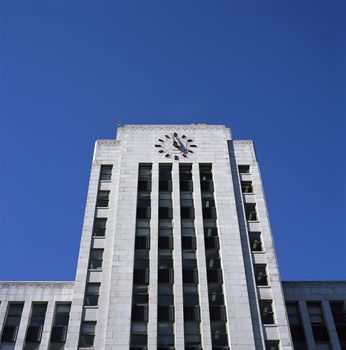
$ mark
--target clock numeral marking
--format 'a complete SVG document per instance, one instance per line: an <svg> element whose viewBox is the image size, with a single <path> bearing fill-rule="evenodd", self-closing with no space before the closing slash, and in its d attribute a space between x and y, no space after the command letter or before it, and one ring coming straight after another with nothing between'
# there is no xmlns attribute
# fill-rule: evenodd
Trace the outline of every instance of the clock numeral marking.
<svg viewBox="0 0 346 350"><path fill-rule="evenodd" d="M174 137L177 137L179 135L175 132L173 133Z"/></svg>
<svg viewBox="0 0 346 350"><path fill-rule="evenodd" d="M159 153L164 153L164 150L159 150Z"/></svg>
<svg viewBox="0 0 346 350"><path fill-rule="evenodd" d="M190 147L192 147L196 148L198 146L194 145L190 145Z"/></svg>
<svg viewBox="0 0 346 350"><path fill-rule="evenodd" d="M170 136L169 135L165 135L166 138L169 139L170 139Z"/></svg>
<svg viewBox="0 0 346 350"><path fill-rule="evenodd" d="M174 157L175 160L179 160L179 158L176 154Z"/></svg>
<svg viewBox="0 0 346 350"><path fill-rule="evenodd" d="M158 141L163 142L165 141L161 139L157 139L159 140Z"/></svg>
<svg viewBox="0 0 346 350"><path fill-rule="evenodd" d="M184 139L187 137L184 135L180 136Z"/></svg>
<svg viewBox="0 0 346 350"><path fill-rule="evenodd" d="M186 154L182 154L183 157L186 158L187 158L187 155Z"/></svg>
<svg viewBox="0 0 346 350"><path fill-rule="evenodd" d="M193 140L192 139L188 139L187 142L193 142Z"/></svg>
<svg viewBox="0 0 346 350"><path fill-rule="evenodd" d="M195 153L191 150L188 150L189 153Z"/></svg>
<svg viewBox="0 0 346 350"><path fill-rule="evenodd" d="M165 157L168 158L170 157L170 154L166 154Z"/></svg>
<svg viewBox="0 0 346 350"><path fill-rule="evenodd" d="M163 147L161 145L157 144L155 144L155 147Z"/></svg>

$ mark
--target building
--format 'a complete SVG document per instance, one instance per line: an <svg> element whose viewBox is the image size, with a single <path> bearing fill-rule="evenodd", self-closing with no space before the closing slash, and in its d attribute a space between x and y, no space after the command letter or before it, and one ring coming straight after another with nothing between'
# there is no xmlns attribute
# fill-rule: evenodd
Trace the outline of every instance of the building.
<svg viewBox="0 0 346 350"><path fill-rule="evenodd" d="M229 130L221 125L128 125L118 129L116 140L100 140L96 142L90 179L75 282L0 282L0 310L1 350L59 350L94 349L98 350L191 349L215 350L238 349L345 349L346 319L345 314L346 282L281 282L272 237L259 168L252 142L232 140Z"/></svg>

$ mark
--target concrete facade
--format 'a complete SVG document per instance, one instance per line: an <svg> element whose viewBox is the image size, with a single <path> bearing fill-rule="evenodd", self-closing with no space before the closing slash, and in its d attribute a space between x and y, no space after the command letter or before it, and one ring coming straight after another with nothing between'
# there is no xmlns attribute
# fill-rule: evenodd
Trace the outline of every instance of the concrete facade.
<svg viewBox="0 0 346 350"><path fill-rule="evenodd" d="M131 349L202 349L207 350L294 349L284 300L296 297L295 290L303 287L286 283L283 290L278 268L260 172L252 141L232 140L230 130L222 125L127 125L118 129L116 140L100 140L96 141L90 179L75 282L39 283L0 283L0 329L4 333L8 303L25 301L16 340L13 344L13 349L32 350L24 346L32 302L45 301L48 306L41 341L35 349L59 349L48 341L56 302L71 302L67 336L59 350L94 349L120 350ZM173 257L174 275L174 347L159 346L157 338L158 320L158 306L159 166L167 163L172 164ZM146 327L146 346L129 345L135 326L142 325L133 319L133 280L135 259L138 174L140 164L151 164L151 200L148 297L149 314ZM201 342L193 347L187 345L184 327L184 285L183 278L180 183L179 174L180 164L192 164L192 174L195 231ZM217 344L218 334L213 327L219 323L211 318L211 309L206 255L205 224L200 166L206 164L211 166L217 225L219 251L223 280L222 289L226 318L226 329L227 345ZM330 349L339 349L337 334L325 299L323 299L330 339ZM99 287L97 305L86 305L86 288L91 285ZM96 219L107 219L104 235L95 235L94 228ZM90 268L91 254L102 252L102 267ZM100 176L102 166L112 166L111 177L104 180ZM97 205L100 193L108 194L108 205ZM336 287L338 300L345 300L345 287ZM260 234L260 250L252 240L253 234ZM2 342L0 350L11 349L11 344ZM311 334L308 338L309 349L313 349ZM84 327L92 330L85 336ZM181 143L180 147L171 145L176 141ZM242 171L242 166L248 167L248 171ZM307 292L305 300L311 300ZM82 337L86 342L81 345ZM192 143L197 147L191 148Z"/></svg>

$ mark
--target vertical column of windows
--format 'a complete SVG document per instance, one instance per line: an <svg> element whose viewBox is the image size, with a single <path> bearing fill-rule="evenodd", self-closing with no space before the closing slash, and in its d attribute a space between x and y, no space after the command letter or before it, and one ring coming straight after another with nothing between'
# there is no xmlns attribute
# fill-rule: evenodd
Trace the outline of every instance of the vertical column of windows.
<svg viewBox="0 0 346 350"><path fill-rule="evenodd" d="M51 333L50 340L49 350L63 350L65 346L66 339L68 326L69 322L71 303L62 303L56 305Z"/></svg>
<svg viewBox="0 0 346 350"><path fill-rule="evenodd" d="M16 341L21 318L23 309L24 303L9 303L8 305L6 318L3 329L1 337L1 348L7 349L13 349Z"/></svg>
<svg viewBox="0 0 346 350"><path fill-rule="evenodd" d="M182 258L183 278L183 292L184 314L185 349L190 350L201 349L200 318L200 312L198 286L199 285L196 255L196 238L195 233L193 193L192 170L191 164L180 164L179 170L180 190L181 225Z"/></svg>
<svg viewBox="0 0 346 350"><path fill-rule="evenodd" d="M315 341L316 349L330 349L330 344L328 330L324 318L322 310L321 304L318 300L318 302L307 302L307 307L309 315L311 325Z"/></svg>
<svg viewBox="0 0 346 350"><path fill-rule="evenodd" d="M172 164L159 164L159 226L158 249L158 314L157 345L159 350L166 350L174 347L174 304L173 285L174 281L173 262L173 225L172 220L173 216L172 203Z"/></svg>
<svg viewBox="0 0 346 350"><path fill-rule="evenodd" d="M98 210L108 209L109 205L109 194L110 196L109 183L112 178L112 165L101 165L100 170L98 189L96 201L96 208L92 231L92 246L95 246L95 243L102 238L105 238L107 221L107 217L103 216L108 212L103 212L102 217L101 217ZM91 248L89 253L88 272L88 279L86 282L84 304L84 309L91 308L97 308L98 306L101 283L89 282L90 273L98 272L102 272L104 249L102 248ZM97 321L95 320L91 321L82 319L79 342L79 347L84 348L92 348L94 345L95 332Z"/></svg>
<svg viewBox="0 0 346 350"><path fill-rule="evenodd" d="M42 334L45 318L47 307L47 303L43 303L41 304L33 304L29 323L26 334L24 350L39 350Z"/></svg>
<svg viewBox="0 0 346 350"><path fill-rule="evenodd" d="M287 302L286 305L290 329L293 343L294 347L295 350L307 350L308 348L306 342L305 336L304 329L300 313L299 306L298 302Z"/></svg>
<svg viewBox="0 0 346 350"><path fill-rule="evenodd" d="M258 216L256 203L246 203L246 197L254 193L253 183L252 182L250 165L239 165L238 169L240 177L240 181L241 191L244 197L244 202L245 218L248 223L260 221ZM259 300L259 306L261 317L262 325L274 324L275 322L273 307L273 301L270 299ZM253 270L255 281L257 287L269 286L269 280L267 272L267 264L253 264ZM264 251L261 236L261 232L257 231L249 231L249 240L251 252L257 254ZM266 341L266 349L271 350L279 349L279 341L275 340L270 341Z"/></svg>
<svg viewBox="0 0 346 350"><path fill-rule="evenodd" d="M343 301L330 301L330 306L332 313L337 333L339 338L340 344L340 346L342 350L346 350L346 315L345 302Z"/></svg>
<svg viewBox="0 0 346 350"><path fill-rule="evenodd" d="M212 343L213 350L225 349L229 349L228 344L228 338L226 329L227 318L223 290L223 277L219 252L219 242L217 224L217 219L214 196L214 188L213 183L212 168L211 164L200 164L200 181L202 200L203 224L206 256L208 289Z"/></svg>
<svg viewBox="0 0 346 350"><path fill-rule="evenodd" d="M152 164L139 164L137 203L136 222L134 263L133 284L132 306L131 323L131 330L130 349L146 349L147 345L148 302L149 268L150 231L151 207L151 192L152 168Z"/></svg>

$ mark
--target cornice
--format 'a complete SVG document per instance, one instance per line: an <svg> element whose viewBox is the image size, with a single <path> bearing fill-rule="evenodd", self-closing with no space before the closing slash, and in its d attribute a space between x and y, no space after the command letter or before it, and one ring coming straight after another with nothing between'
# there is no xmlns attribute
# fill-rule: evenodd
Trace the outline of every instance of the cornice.
<svg viewBox="0 0 346 350"><path fill-rule="evenodd" d="M135 125L126 125L118 129L121 129L126 132L127 131L135 132L152 131L162 131L179 130L190 131L188 130L195 131L224 131L228 129L223 125L207 125L203 124L179 125L139 125L133 124Z"/></svg>
<svg viewBox="0 0 346 350"><path fill-rule="evenodd" d="M73 288L75 283L72 281L18 281L20 282L12 281L0 282L0 289L18 289L33 288L48 289L52 289Z"/></svg>

